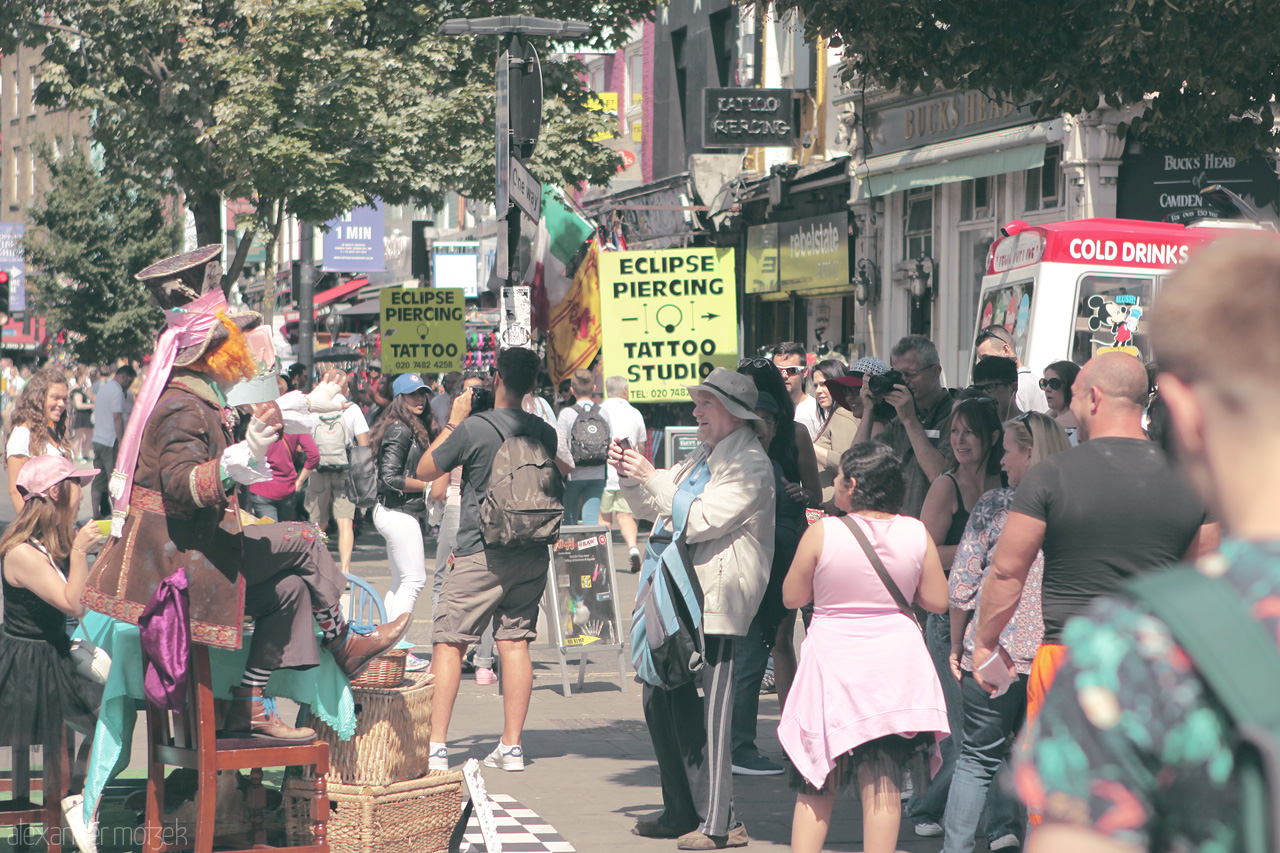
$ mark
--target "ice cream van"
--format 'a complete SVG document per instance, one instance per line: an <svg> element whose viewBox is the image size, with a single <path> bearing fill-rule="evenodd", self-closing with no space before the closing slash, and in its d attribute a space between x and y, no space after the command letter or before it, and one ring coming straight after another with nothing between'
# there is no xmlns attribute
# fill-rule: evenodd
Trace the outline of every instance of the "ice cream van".
<svg viewBox="0 0 1280 853"><path fill-rule="evenodd" d="M1070 360L1080 364L1101 353L1120 349L1150 361L1144 315L1158 296L1163 279L1187 259L1192 251L1234 230L1259 228L1252 223L1236 221L1206 221L1190 225L1114 219L1095 218L1039 225L1016 221L1007 225L992 246L981 288L976 331L993 324L1003 325L1012 334L1020 359L1037 376L1053 361Z"/></svg>

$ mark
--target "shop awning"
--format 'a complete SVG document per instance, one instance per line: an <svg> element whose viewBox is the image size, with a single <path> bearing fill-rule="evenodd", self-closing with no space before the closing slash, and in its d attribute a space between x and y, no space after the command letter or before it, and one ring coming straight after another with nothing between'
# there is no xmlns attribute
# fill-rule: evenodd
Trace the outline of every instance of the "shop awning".
<svg viewBox="0 0 1280 853"><path fill-rule="evenodd" d="M881 196L904 190L987 177L1035 168L1043 165L1046 145L1042 142L1010 150L983 153L953 160L906 168L861 178L864 193L869 196Z"/></svg>
<svg viewBox="0 0 1280 853"><path fill-rule="evenodd" d="M380 296L375 296L356 303L354 305L339 310L339 314L346 316L353 315L367 315L378 314L380 310Z"/></svg>
<svg viewBox="0 0 1280 853"><path fill-rule="evenodd" d="M357 291L369 283L367 277L358 277L324 291L314 294L314 305L317 309L351 294Z"/></svg>

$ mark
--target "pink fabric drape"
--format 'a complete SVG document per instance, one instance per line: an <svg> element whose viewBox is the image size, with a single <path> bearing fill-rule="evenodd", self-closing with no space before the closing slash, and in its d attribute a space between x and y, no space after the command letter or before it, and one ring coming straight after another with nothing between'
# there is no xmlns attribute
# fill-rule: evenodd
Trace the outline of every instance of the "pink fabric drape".
<svg viewBox="0 0 1280 853"><path fill-rule="evenodd" d="M167 711L177 711L186 706L190 656L190 648L188 580L186 569L180 569L162 581L139 619L140 639L144 662L144 684L146 696L153 704Z"/></svg>
<svg viewBox="0 0 1280 853"><path fill-rule="evenodd" d="M217 312L226 310L227 303L221 290L214 290L193 301L186 308L165 311L167 329L162 333L141 389L137 397L117 455L115 471L111 475L109 491L113 501L112 537L121 537L130 501L134 474L143 433L153 411L169 380L179 350L202 342L216 325L221 323Z"/></svg>

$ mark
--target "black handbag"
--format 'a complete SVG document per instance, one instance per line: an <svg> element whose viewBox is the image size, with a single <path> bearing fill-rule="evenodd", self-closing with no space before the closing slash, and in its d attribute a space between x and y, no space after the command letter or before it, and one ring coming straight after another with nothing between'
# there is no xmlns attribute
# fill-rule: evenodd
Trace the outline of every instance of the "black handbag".
<svg viewBox="0 0 1280 853"><path fill-rule="evenodd" d="M348 445L348 466L346 474L347 495L358 509L371 509L377 503L377 480L375 460L372 447L356 444Z"/></svg>

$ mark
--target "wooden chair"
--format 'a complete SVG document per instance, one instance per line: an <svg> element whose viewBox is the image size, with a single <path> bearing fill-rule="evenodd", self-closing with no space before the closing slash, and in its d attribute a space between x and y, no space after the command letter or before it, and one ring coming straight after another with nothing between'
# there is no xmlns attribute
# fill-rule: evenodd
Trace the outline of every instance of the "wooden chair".
<svg viewBox="0 0 1280 853"><path fill-rule="evenodd" d="M52 755L47 748L42 756L43 770L41 776L32 778L30 772L30 748L11 748L11 769L8 775L0 778L0 793L10 794L8 799L0 800L0 826L10 826L16 828L16 846L28 846L26 828L33 824L43 824L47 853L61 853L61 801L70 772L67 748L74 740L68 728L64 724L59 744L55 745ZM41 804L33 804L29 798L32 790L41 792Z"/></svg>
<svg viewBox="0 0 1280 853"><path fill-rule="evenodd" d="M217 771L251 769L249 797L254 849L267 845L263 818L266 792L261 783L263 767L302 766L311 768L310 778L314 781L312 814L314 845L274 848L281 853L330 853L325 829L330 809L324 780L329 766L329 745L319 739L301 743L271 738L217 735L208 646L192 643L189 702L181 712L166 712L147 701L148 759L144 853L163 853L194 848L192 843L166 839L163 831L164 771L167 765L197 770L197 817L194 853L212 853L215 827ZM250 853L246 850L227 853Z"/></svg>

